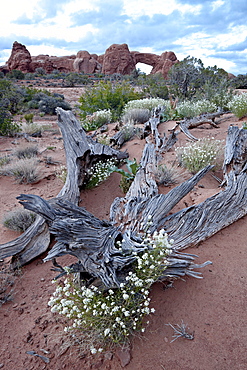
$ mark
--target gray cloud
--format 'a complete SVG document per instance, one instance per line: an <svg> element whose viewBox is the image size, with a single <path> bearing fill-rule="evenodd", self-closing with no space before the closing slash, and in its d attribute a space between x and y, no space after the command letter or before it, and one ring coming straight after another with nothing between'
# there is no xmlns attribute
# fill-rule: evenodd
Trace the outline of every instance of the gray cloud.
<svg viewBox="0 0 247 370"><path fill-rule="evenodd" d="M46 45L61 48L70 55L72 50L87 50L91 53L102 54L111 44L116 43L118 44L127 43L130 50L139 50L145 48L149 48L158 54L168 50L172 50L176 53L187 55L185 44L173 44L180 38L192 39L194 33L199 32L213 37L220 34L228 34L231 27L243 25L246 26L247 3L246 0L225 0L225 3L214 10L212 5L215 1L209 0L204 1L198 0L182 0L178 3L185 5L185 4L194 6L201 5L201 12L181 13L179 9L168 15L161 14L147 15L143 15L133 19L129 16L123 13L123 1L98 0L97 4L98 10L92 11L86 11L82 10L71 15L71 19L72 23L71 28L78 26L91 25L99 30L96 34L89 32L84 36L75 42L67 42L62 39L44 37L37 40L30 37L23 37L20 35L12 35L4 40L0 38L0 49L11 49L12 44L15 40L27 45ZM44 0L40 2L43 11L35 15L33 19L30 19L24 14L14 21L20 25L36 23L38 25L42 20L47 19L52 20L62 8L62 5L68 3L69 0ZM230 46L216 48L208 57L213 57L234 62L237 66L235 70L239 69L239 73L243 73L244 65L241 58L238 58L238 52L245 50L247 45L247 40Z"/></svg>

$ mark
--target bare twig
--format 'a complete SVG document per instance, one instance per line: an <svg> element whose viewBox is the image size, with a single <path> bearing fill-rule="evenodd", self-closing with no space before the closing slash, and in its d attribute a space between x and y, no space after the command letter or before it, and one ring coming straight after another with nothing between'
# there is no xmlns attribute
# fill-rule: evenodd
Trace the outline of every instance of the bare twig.
<svg viewBox="0 0 247 370"><path fill-rule="evenodd" d="M171 323L166 324L166 325L171 327L174 331L173 339L170 343L174 342L174 341L180 337L182 337L186 339L193 340L194 338L194 333L191 334L187 332L187 324L184 323L182 319L181 324L181 325L176 324L174 327Z"/></svg>

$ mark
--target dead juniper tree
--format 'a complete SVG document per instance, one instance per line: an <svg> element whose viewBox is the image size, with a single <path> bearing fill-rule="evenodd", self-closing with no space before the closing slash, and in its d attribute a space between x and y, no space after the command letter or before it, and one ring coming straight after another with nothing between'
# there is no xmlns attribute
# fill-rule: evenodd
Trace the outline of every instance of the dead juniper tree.
<svg viewBox="0 0 247 370"><path fill-rule="evenodd" d="M193 255L179 252L183 248L197 244L238 219L247 213L247 202L245 191L247 183L246 172L246 156L247 130L240 130L236 127L229 127L224 166L225 188L204 202L184 209L172 215L168 215L173 208L198 182L212 167L206 167L191 178L173 189L167 195L159 194L154 172L158 152L164 150L167 142L171 142L171 138L161 138L158 131L159 115L157 111L150 124L152 140L148 137L138 171L132 184L125 197L115 199L111 206L110 221L100 220L85 209L77 205L81 187L89 180L91 167L98 161L113 157L119 160L126 158L127 154L98 143L88 137L72 113L58 108L58 123L63 135L68 171L65 185L56 198L48 201L34 195L21 195L17 198L23 206L39 215L35 223L27 231L14 241L1 245L0 257L13 256L13 263L24 264L47 250L50 242L50 234L55 235L56 243L48 253L45 261L51 260L58 266L55 258L68 254L75 256L78 261L70 266L72 272L79 273L82 280L88 284L99 282L107 289L118 287L131 269L139 254L150 248L145 238L147 224L150 237L163 228L168 235L168 240L173 239L172 247L166 257L166 266L160 275L158 280L172 279L186 275L201 277L194 269L209 264L195 265ZM62 275L65 271L59 266Z"/></svg>

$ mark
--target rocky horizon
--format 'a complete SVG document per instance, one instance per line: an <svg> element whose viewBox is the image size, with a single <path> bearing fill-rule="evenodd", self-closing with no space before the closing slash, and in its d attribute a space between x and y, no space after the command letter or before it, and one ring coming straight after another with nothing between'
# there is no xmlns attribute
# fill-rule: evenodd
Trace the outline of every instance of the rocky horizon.
<svg viewBox="0 0 247 370"><path fill-rule="evenodd" d="M36 68L42 67L47 73L50 73L54 70L58 70L61 72L82 72L87 74L94 73L102 73L110 75L116 73L124 75L129 74L134 70L137 63L143 63L152 66L151 74L161 73L166 80L169 69L179 61L173 51L166 51L159 55L151 53L144 53L136 51L130 51L127 44L113 44L106 49L105 53L101 55L91 54L88 51L82 50L75 55L58 57L41 54L37 56L31 56L25 45L24 45L16 41L13 44L11 55L5 65L0 67L0 70L5 73L10 72L15 69L20 70L24 73L35 72Z"/></svg>

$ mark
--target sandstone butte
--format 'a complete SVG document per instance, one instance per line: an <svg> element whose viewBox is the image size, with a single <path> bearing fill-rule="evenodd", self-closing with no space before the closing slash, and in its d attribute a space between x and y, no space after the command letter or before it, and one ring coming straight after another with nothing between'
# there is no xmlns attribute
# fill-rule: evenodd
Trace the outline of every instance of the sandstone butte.
<svg viewBox="0 0 247 370"><path fill-rule="evenodd" d="M58 70L61 72L83 72L87 74L96 73L102 73L110 75L116 73L124 75L129 74L133 71L137 63L144 63L153 67L150 74L161 73L165 79L169 70L178 61L175 53L171 51L167 51L159 55L151 53L144 53L136 51L130 51L127 44L114 44L107 48L104 55L91 54L87 51L78 51L77 55L65 56L60 57L45 55L31 56L25 45L14 41L11 54L5 65L0 67L0 71L5 73L15 69L20 70L24 73L34 72L36 68L41 67L48 73L50 73L54 70Z"/></svg>

